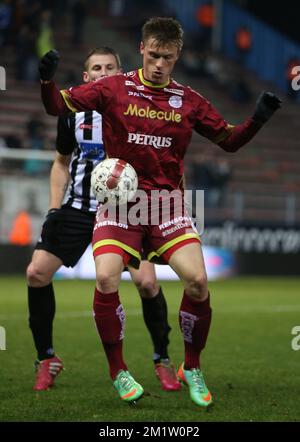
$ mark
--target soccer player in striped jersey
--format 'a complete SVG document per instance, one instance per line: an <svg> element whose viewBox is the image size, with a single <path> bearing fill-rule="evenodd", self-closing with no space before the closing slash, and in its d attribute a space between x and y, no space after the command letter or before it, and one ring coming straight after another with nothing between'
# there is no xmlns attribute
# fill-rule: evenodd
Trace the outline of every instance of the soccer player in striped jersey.
<svg viewBox="0 0 300 442"><path fill-rule="evenodd" d="M50 174L50 207L39 239L27 270L29 321L37 353L35 390L47 390L53 385L55 378L63 368L62 360L54 354L52 330L55 313L55 299L52 281L53 275L61 265L73 267L77 263L92 239L95 214L98 203L92 194L90 180L93 167L106 157L102 133L102 115L95 111L85 111L58 118L56 149L56 156ZM140 270L128 267L141 297L144 319L153 341L155 372L164 390L176 390L180 389L175 370L169 359L167 347L170 328L167 321L167 306L162 290L158 285L153 264L143 260ZM118 54L112 48L102 47L91 51L86 58L83 76L84 82L91 82L103 77L117 74L121 69L121 62Z"/></svg>
<svg viewBox="0 0 300 442"><path fill-rule="evenodd" d="M171 74L179 57L183 43L183 31L181 25L172 18L153 17L143 25L140 52L143 58L143 67L134 71L105 79L96 83L74 87L60 92L52 80L58 63L58 54L51 50L40 63L40 72L43 102L48 113L52 115L62 115L70 111L97 110L103 114L103 134L108 155L129 162L136 170L139 181L139 187L148 197L148 209L151 205L153 194L159 190L169 194L180 188L184 167L184 158L193 130L228 152L235 152L250 141L281 105L281 100L270 92L263 92L258 99L254 113L242 123L235 126L228 123L208 100L188 86L184 86L171 78ZM125 229L122 223L96 223L93 238L96 273L96 287L94 299L94 310L96 323L107 357L113 383L121 399L125 401L133 401L143 396L143 387L132 377L124 360L122 350L124 315L118 293L120 277L123 267L129 262L139 264L143 237L147 238L150 257L162 259L172 267L183 282L184 290L179 313L180 326L184 343L184 361L177 372L180 379L187 384L192 401L203 408L213 403L203 375L200 355L206 344L211 322L211 310L205 265L199 237L188 216L178 217L171 213L168 222L162 224L150 222L146 225L130 223L130 218ZM114 240L114 254L104 248L108 240ZM100 209L97 214L100 220L102 214ZM182 195L179 205L184 206Z"/></svg>

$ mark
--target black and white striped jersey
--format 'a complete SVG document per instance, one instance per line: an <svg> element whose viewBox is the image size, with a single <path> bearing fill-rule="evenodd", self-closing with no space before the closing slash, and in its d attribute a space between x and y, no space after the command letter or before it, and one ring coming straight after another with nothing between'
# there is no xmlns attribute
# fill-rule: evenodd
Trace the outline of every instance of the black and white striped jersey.
<svg viewBox="0 0 300 442"><path fill-rule="evenodd" d="M67 116L59 117L57 128L56 150L63 155L68 155L72 154L69 170L70 174L70 181L68 190L66 195L65 202L68 206L85 211L92 212L96 211L98 203L94 197L91 188L91 172L96 165L105 158L105 151L103 143L102 130L102 116L95 111L73 113Z"/></svg>

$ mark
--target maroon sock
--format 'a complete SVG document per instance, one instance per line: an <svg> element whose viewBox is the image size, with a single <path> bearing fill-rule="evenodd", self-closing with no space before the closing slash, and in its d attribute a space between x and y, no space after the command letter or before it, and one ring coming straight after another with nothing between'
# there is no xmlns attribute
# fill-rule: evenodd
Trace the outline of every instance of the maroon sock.
<svg viewBox="0 0 300 442"><path fill-rule="evenodd" d="M104 294L95 289L93 309L94 309L94 315L96 326L104 348L108 360L111 378L114 380L119 370L127 370L127 367L123 359L122 348L125 325L125 313L122 305L119 299L118 292Z"/></svg>
<svg viewBox="0 0 300 442"><path fill-rule="evenodd" d="M200 352L204 349L209 331L211 320L210 295L204 302L195 302L184 292L179 314L180 327L184 338L185 356L185 369L197 368L200 367Z"/></svg>

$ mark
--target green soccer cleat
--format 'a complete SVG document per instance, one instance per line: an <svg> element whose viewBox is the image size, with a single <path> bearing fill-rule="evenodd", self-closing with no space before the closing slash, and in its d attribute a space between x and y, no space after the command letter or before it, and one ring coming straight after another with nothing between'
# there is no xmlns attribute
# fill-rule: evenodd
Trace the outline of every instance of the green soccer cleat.
<svg viewBox="0 0 300 442"><path fill-rule="evenodd" d="M190 370L184 370L184 363L182 363L177 373L178 379L189 387L190 396L192 401L198 405L204 407L208 407L212 402L212 397L205 383L203 375L199 368L194 368Z"/></svg>
<svg viewBox="0 0 300 442"><path fill-rule="evenodd" d="M143 396L144 390L142 386L138 383L133 378L128 371L121 370L117 375L113 383L113 384L119 395L122 400L129 403L136 401Z"/></svg>

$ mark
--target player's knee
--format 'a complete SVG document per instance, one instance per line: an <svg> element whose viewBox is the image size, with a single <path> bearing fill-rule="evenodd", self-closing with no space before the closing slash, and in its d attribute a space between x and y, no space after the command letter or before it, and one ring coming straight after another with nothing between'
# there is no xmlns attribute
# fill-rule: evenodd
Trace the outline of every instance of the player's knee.
<svg viewBox="0 0 300 442"><path fill-rule="evenodd" d="M135 282L137 288L141 297L144 298L152 298L156 296L159 289L159 288L155 280L149 279L142 279L140 280Z"/></svg>
<svg viewBox="0 0 300 442"><path fill-rule="evenodd" d="M26 271L26 277L28 286L33 287L42 287L50 283L51 282L51 278L50 276L40 270L39 267L32 263L30 263Z"/></svg>
<svg viewBox="0 0 300 442"><path fill-rule="evenodd" d="M37 273L37 269L31 262L26 269L26 274L27 284L30 286L35 286L38 280Z"/></svg>
<svg viewBox="0 0 300 442"><path fill-rule="evenodd" d="M207 295L207 278L206 274L202 273L203 274L199 274L195 275L189 280L187 290L187 294L193 298L200 300L205 299Z"/></svg>
<svg viewBox="0 0 300 442"><path fill-rule="evenodd" d="M97 278L96 276L97 284L97 288L102 292L107 293L116 291L118 289L118 285L116 282L116 278L109 272L105 272L107 271L103 270L99 272L97 272Z"/></svg>

